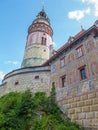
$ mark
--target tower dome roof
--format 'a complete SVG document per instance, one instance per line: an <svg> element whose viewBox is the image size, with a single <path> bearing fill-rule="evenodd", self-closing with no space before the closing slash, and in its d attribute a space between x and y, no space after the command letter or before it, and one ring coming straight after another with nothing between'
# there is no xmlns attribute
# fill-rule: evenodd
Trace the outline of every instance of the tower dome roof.
<svg viewBox="0 0 98 130"><path fill-rule="evenodd" d="M44 9L43 7L42 11L39 12L37 16L39 18L47 18L46 11L45 13Z"/></svg>
<svg viewBox="0 0 98 130"><path fill-rule="evenodd" d="M31 33L37 31L43 31L47 33L51 36L53 35L53 33L50 23L50 21L44 9L44 6L41 11L40 11L36 17L36 18L29 27L28 29L28 33Z"/></svg>
<svg viewBox="0 0 98 130"><path fill-rule="evenodd" d="M50 20L47 15L44 9L44 6L41 11L40 11L36 17L36 20L35 18L34 22L39 19L42 19L46 21L50 24Z"/></svg>

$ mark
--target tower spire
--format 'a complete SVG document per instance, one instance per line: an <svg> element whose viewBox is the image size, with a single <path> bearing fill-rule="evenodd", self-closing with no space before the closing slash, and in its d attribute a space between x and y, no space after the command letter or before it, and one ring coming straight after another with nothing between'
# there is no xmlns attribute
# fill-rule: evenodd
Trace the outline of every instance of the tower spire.
<svg viewBox="0 0 98 130"><path fill-rule="evenodd" d="M44 0L42 0L42 10L44 10Z"/></svg>

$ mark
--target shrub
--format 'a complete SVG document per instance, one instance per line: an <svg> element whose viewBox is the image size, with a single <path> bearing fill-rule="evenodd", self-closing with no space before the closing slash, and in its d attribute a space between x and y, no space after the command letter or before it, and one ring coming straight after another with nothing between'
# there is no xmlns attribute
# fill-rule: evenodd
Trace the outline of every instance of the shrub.
<svg viewBox="0 0 98 130"><path fill-rule="evenodd" d="M50 97L48 97L42 92L38 92L34 94L33 94L28 90L23 93L21 93L13 92L6 95L1 98L0 99L0 130L80 130L79 126L74 122L70 122L72 121L68 118L67 117L65 121L62 117L62 113L63 114L55 102L55 90L53 87Z"/></svg>

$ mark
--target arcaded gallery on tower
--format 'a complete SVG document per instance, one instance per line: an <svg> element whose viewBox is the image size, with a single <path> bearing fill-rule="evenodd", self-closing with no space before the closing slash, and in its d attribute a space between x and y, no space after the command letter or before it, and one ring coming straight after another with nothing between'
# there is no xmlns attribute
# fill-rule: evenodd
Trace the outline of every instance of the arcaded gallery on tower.
<svg viewBox="0 0 98 130"><path fill-rule="evenodd" d="M54 85L56 89L56 101L61 109L64 113L67 111L68 115L72 120L76 120L79 124L85 127L94 128L94 126L98 127L98 20L96 20L94 24L87 30L82 29L79 33L74 36L69 37L68 41L61 47L57 50L55 51L53 48L53 42L52 40L53 32L52 28L50 24L50 21L44 9L38 13L38 14L35 19L29 27L28 30L28 34L25 48L23 60L21 66L21 68L14 70L5 75L0 88L0 96L13 91L24 91L29 88L32 92L39 92L37 91L46 92L48 96L49 94L53 85Z"/></svg>

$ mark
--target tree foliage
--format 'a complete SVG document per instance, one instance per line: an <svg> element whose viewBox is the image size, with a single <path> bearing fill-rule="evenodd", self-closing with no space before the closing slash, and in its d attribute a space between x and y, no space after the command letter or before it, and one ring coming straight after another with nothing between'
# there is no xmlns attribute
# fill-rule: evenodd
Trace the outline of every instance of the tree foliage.
<svg viewBox="0 0 98 130"><path fill-rule="evenodd" d="M12 92L0 98L0 130L80 130L79 126L74 122L70 122L72 121L68 118L67 117L65 121L62 117L63 114L62 113L56 104L54 98L54 88L51 93L50 97L47 97L44 92L38 92L34 94L32 93L28 90L22 93L14 92Z"/></svg>

